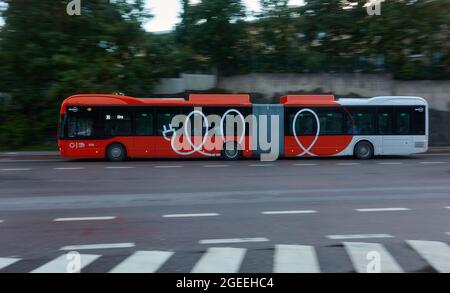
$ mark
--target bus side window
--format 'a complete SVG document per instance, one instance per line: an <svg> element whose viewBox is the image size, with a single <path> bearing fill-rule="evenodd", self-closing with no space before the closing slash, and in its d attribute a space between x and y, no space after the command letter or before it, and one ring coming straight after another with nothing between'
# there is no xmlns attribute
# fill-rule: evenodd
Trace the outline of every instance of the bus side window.
<svg viewBox="0 0 450 293"><path fill-rule="evenodd" d="M288 129L290 129L290 135L294 137L294 128L292 127L295 127L295 131L298 137L299 136L308 136L315 135L315 134L317 130L317 124L315 116L312 113L308 112L303 112L297 115L297 119L294 126L294 119L296 115L297 112L294 112L289 115L289 122Z"/></svg>
<svg viewBox="0 0 450 293"><path fill-rule="evenodd" d="M320 135L341 135L344 133L343 128L343 120L344 116L343 112L339 109L324 109L320 111L319 110L318 114L320 122Z"/></svg>
<svg viewBox="0 0 450 293"><path fill-rule="evenodd" d="M172 119L173 121L174 116L181 114L179 109L178 109L174 107L157 107L159 108L155 108L156 114L156 132L155 132L157 136L163 136L164 127L169 128L169 124L172 124ZM178 126L176 129L175 125L172 125L175 130L178 130ZM181 128L184 125L180 125Z"/></svg>
<svg viewBox="0 0 450 293"><path fill-rule="evenodd" d="M378 133L381 135L389 135L393 134L393 111L390 109L386 109L380 108L378 112Z"/></svg>
<svg viewBox="0 0 450 293"><path fill-rule="evenodd" d="M407 135L411 134L411 117L410 113L408 109L397 109L396 114L396 133L400 135Z"/></svg>
<svg viewBox="0 0 450 293"><path fill-rule="evenodd" d="M103 110L104 135L107 137L120 136L127 136L132 134L132 126L131 115L130 110L122 109L116 109L112 110Z"/></svg>
<svg viewBox="0 0 450 293"><path fill-rule="evenodd" d="M153 117L154 119L153 113L149 110L142 110L144 111L138 110L140 111L136 111L135 115L136 135L141 136L150 136L154 134L154 128Z"/></svg>
<svg viewBox="0 0 450 293"><path fill-rule="evenodd" d="M349 134L360 135L371 135L375 133L375 109L353 109L349 108L351 115L347 121L347 130Z"/></svg>

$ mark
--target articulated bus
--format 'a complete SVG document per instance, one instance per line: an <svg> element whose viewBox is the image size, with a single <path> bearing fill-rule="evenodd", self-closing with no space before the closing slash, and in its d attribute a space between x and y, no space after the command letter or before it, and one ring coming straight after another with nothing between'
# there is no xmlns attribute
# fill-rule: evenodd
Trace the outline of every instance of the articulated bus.
<svg viewBox="0 0 450 293"><path fill-rule="evenodd" d="M389 96L366 99L347 98L337 99L332 95L288 95L280 98L279 104L251 104L249 95L190 95L188 99L145 99L118 95L89 94L70 96L61 105L58 142L61 155L68 158L102 158L111 161L122 161L128 158L139 158L216 157L228 160L261 156L276 149L276 157L308 157L353 156L359 159L368 159L381 155L407 155L426 152L428 148L428 105L425 99L419 97Z"/></svg>

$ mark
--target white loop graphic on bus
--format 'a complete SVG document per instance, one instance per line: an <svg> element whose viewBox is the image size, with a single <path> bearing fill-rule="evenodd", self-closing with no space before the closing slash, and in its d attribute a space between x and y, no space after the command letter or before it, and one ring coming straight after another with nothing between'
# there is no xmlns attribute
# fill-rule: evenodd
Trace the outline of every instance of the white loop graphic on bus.
<svg viewBox="0 0 450 293"><path fill-rule="evenodd" d="M171 123L167 129L164 124L163 129L163 133L164 139L171 141L171 146L173 151L180 155L190 155L197 152L205 156L220 156L220 154L213 154L202 151L202 149L207 141L208 137L209 127L209 122L207 116L202 112L198 110L194 110L187 115L183 124L183 134L186 138L188 143L192 149L192 150L184 152L178 150L178 149L174 144L176 140L176 132L173 128ZM205 134L202 141L200 145L195 145L192 141L187 127L190 117L197 114L202 117L202 123L205 122ZM236 109L228 109L223 115L220 122L220 134L222 139L225 144L226 138L224 131L224 123L225 119L228 114L233 112L237 114L241 120L243 126L243 130L238 141L239 145L241 145L245 137L246 128L244 116ZM172 137L168 138L165 134L169 132L173 132Z"/></svg>
<svg viewBox="0 0 450 293"><path fill-rule="evenodd" d="M296 141L299 146L303 151L302 153L297 155L298 156L303 156L307 154L311 156L318 156L309 151L313 148L317 141L319 137L320 131L320 121L318 115L312 110L308 108L304 108L297 112L295 116L294 117L292 126L294 137ZM307 148L302 144L297 135L296 129L295 125L298 117L302 112L308 112L312 114L315 118L317 123L317 128L314 139L311 143Z"/></svg>

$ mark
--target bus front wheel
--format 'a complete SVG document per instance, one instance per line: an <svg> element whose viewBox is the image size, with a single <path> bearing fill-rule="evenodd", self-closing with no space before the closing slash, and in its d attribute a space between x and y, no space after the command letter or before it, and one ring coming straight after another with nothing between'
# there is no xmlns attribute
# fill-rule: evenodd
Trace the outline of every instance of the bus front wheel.
<svg viewBox="0 0 450 293"><path fill-rule="evenodd" d="M357 144L354 149L354 154L355 158L363 160L365 160L373 158L374 154L374 149L371 143L367 141L362 141L358 143Z"/></svg>
<svg viewBox="0 0 450 293"><path fill-rule="evenodd" d="M110 145L109 145L106 151L106 157L108 161L113 162L119 162L124 161L127 157L127 153L126 149L122 144L118 143L114 143Z"/></svg>

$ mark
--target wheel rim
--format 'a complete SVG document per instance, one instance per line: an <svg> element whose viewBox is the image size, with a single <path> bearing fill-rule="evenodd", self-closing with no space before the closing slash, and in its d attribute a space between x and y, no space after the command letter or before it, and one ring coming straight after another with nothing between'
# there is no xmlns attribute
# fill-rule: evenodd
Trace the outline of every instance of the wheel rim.
<svg viewBox="0 0 450 293"><path fill-rule="evenodd" d="M370 154L370 147L366 145L361 145L358 150L358 153L360 157L368 157Z"/></svg>
<svg viewBox="0 0 450 293"><path fill-rule="evenodd" d="M237 146L229 144L225 146L225 154L227 158L233 159L237 157L239 152L237 148Z"/></svg>
<svg viewBox="0 0 450 293"><path fill-rule="evenodd" d="M112 148L110 153L111 155L111 157L116 158L118 158L122 156L122 152L121 148L117 147L113 148Z"/></svg>

